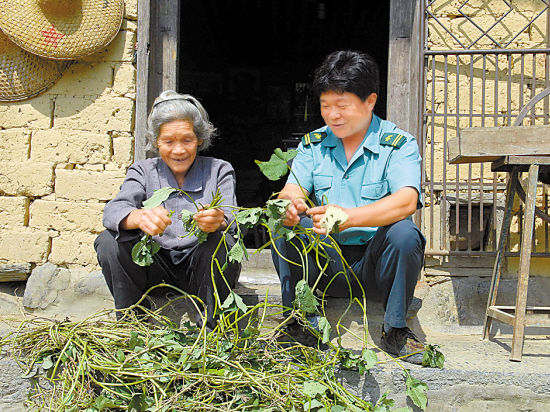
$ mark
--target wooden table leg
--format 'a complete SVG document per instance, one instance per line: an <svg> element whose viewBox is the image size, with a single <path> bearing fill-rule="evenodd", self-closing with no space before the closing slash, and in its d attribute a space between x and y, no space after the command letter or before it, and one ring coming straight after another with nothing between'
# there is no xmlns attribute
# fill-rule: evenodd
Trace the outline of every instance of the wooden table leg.
<svg viewBox="0 0 550 412"><path fill-rule="evenodd" d="M518 172L517 168L513 168L507 183L506 193L505 210L503 220L501 223L500 232L497 248L497 253L495 259L492 275L488 298L483 329L483 338L484 340L488 339L492 321L492 319L488 314L490 306L494 306L496 302L500 278L502 262L504 254L504 249L507 242L511 218L513 203L516 191Z"/></svg>
<svg viewBox="0 0 550 412"><path fill-rule="evenodd" d="M532 244L532 240L534 225L534 213L536 201L537 183L539 169L539 165L532 165L529 167L528 182L526 193L525 210L523 222L523 230L520 248L520 257L518 279L514 321L513 328L513 336L510 360L517 361L521 361L523 348L528 285Z"/></svg>

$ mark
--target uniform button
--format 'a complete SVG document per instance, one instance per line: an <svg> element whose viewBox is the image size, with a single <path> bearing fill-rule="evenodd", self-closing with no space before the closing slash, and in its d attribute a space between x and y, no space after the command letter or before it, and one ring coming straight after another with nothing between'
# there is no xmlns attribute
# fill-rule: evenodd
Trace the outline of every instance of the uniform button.
<svg viewBox="0 0 550 412"><path fill-rule="evenodd" d="M183 195L183 193L179 192L178 195L180 197L184 196Z"/></svg>

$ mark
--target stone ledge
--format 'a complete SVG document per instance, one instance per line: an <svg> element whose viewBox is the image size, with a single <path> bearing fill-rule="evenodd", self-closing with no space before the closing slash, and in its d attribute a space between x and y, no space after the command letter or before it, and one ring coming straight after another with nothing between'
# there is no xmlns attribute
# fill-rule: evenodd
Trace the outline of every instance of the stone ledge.
<svg viewBox="0 0 550 412"><path fill-rule="evenodd" d="M27 280L30 275L31 271L31 263L24 263L22 264L0 264L0 282L4 282L21 281Z"/></svg>

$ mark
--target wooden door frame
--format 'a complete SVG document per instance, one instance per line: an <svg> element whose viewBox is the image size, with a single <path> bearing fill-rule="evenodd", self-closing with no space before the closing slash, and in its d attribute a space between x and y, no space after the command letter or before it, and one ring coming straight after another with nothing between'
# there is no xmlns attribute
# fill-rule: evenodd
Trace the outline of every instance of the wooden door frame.
<svg viewBox="0 0 550 412"><path fill-rule="evenodd" d="M419 135L420 129L419 111L422 106L422 80L423 62L421 62L421 45L420 31L423 26L420 19L421 9L421 0L390 0L390 22L387 87L387 119L393 122L400 128L410 133L417 138L420 145L423 140Z"/></svg>
<svg viewBox="0 0 550 412"><path fill-rule="evenodd" d="M136 100L134 161L146 158L146 123L147 115L153 99L166 89L177 90L179 51L179 16L181 0L138 0ZM387 118L395 123L401 128L416 136L419 142L423 142L419 135L420 129L419 109L422 104L421 99L423 62L420 61L421 51L420 31L423 26L421 19L421 0L390 0L389 55L388 59Z"/></svg>
<svg viewBox="0 0 550 412"><path fill-rule="evenodd" d="M138 0L137 43L136 105L135 114L135 120L134 161L145 159L147 155L146 133L148 112L154 99L164 90L177 90L178 82L179 54L179 16L181 0Z"/></svg>

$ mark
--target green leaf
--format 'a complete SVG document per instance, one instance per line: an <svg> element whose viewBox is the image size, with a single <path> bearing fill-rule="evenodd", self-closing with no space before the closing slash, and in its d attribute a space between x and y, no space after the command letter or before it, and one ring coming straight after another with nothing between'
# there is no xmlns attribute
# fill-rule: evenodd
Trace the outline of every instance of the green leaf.
<svg viewBox="0 0 550 412"><path fill-rule="evenodd" d="M346 411L346 408L343 406L339 405L335 405L331 407L330 411L333 412L342 412Z"/></svg>
<svg viewBox="0 0 550 412"><path fill-rule="evenodd" d="M235 217L236 221L240 224L244 225L250 228L256 225L260 220L262 216L263 212L262 208L257 207L257 208L246 209L239 212Z"/></svg>
<svg viewBox="0 0 550 412"><path fill-rule="evenodd" d="M202 231L197 228L197 229L195 232L195 236L197 237L198 241L199 244L203 243L206 241L208 237L208 233Z"/></svg>
<svg viewBox="0 0 550 412"><path fill-rule="evenodd" d="M144 235L134 246L131 251L132 259L137 265L142 266L150 266L153 262L153 255L157 253L160 249L160 244L153 240L150 235Z"/></svg>
<svg viewBox="0 0 550 412"><path fill-rule="evenodd" d="M247 306L239 295L234 292L231 293L233 293L235 302L238 308L244 313L245 313L248 311L248 307Z"/></svg>
<svg viewBox="0 0 550 412"><path fill-rule="evenodd" d="M139 336L137 332L133 331L130 334L130 338L128 343L128 347L130 350L135 351L136 347L144 347L145 345L144 341Z"/></svg>
<svg viewBox="0 0 550 412"><path fill-rule="evenodd" d="M169 196L178 189L171 187L164 187L156 190L151 197L143 202L143 208L147 209L151 209L160 205L169 198Z"/></svg>
<svg viewBox="0 0 550 412"><path fill-rule="evenodd" d="M188 210L183 209L181 212L181 219L184 224L185 224L190 221L195 213Z"/></svg>
<svg viewBox="0 0 550 412"><path fill-rule="evenodd" d="M154 401L149 397L143 394L134 394L129 404L128 405L128 411L133 412L139 412L144 411L152 405Z"/></svg>
<svg viewBox="0 0 550 412"><path fill-rule="evenodd" d="M390 412L391 410L390 408L394 406L395 403L393 399L387 398L389 392L385 392L379 399L376 404L373 412Z"/></svg>
<svg viewBox="0 0 550 412"><path fill-rule="evenodd" d="M307 381L303 383L303 385L302 392L307 396L314 398L318 395L322 396L326 393L327 387L321 383L313 381Z"/></svg>
<svg viewBox="0 0 550 412"><path fill-rule="evenodd" d="M239 241L235 243L235 244L230 250L228 253L228 258L230 262L238 262L240 263L244 258L246 254L246 250L241 243L241 241Z"/></svg>
<svg viewBox="0 0 550 412"><path fill-rule="evenodd" d="M439 345L429 344L425 346L425 348L422 362L422 366L430 367L434 368L435 367L442 369L444 365L445 358L442 352L439 351Z"/></svg>
<svg viewBox="0 0 550 412"><path fill-rule="evenodd" d="M326 210L320 222L320 226L325 229L327 234L333 232L338 233L339 229L339 225L345 222L349 217L347 213L342 209L338 207L333 206L329 206Z"/></svg>
<svg viewBox="0 0 550 412"><path fill-rule="evenodd" d="M279 148L274 149L274 153L277 157L286 162L290 161L296 157L298 153L296 149L291 149L285 152L284 152Z"/></svg>
<svg viewBox="0 0 550 412"><path fill-rule="evenodd" d="M415 405L425 411L427 405L427 401L426 390L429 388L426 384L415 378L410 375L408 372L404 372L404 376L406 376L406 394L412 401Z"/></svg>
<svg viewBox="0 0 550 412"><path fill-rule="evenodd" d="M330 339L331 330L331 326L329 322L326 318L327 317L320 317L319 322L319 328L322 332L323 336L322 341L323 343L327 343Z"/></svg>
<svg viewBox="0 0 550 412"><path fill-rule="evenodd" d="M125 358L124 352L119 348L116 353L116 357L117 361L121 363L124 362Z"/></svg>
<svg viewBox="0 0 550 412"><path fill-rule="evenodd" d="M317 308L319 304L316 297L313 294L309 286L306 281L302 279L303 280L298 281L295 288L295 299L294 303L297 308L307 314L313 314L317 312Z"/></svg>
<svg viewBox="0 0 550 412"><path fill-rule="evenodd" d="M276 219L281 219L285 217L287 210L292 201L285 199L271 199L266 202L266 216Z"/></svg>
<svg viewBox="0 0 550 412"><path fill-rule="evenodd" d="M105 409L114 408L118 408L119 406L114 403L114 401L101 395L97 397L96 397L93 404L96 409L101 412Z"/></svg>
<svg viewBox="0 0 550 412"><path fill-rule="evenodd" d="M42 368L45 370L47 370L53 367L54 363L53 358L52 360L52 355L49 355L45 357L42 363Z"/></svg>
<svg viewBox="0 0 550 412"><path fill-rule="evenodd" d="M224 301L220 307L220 309L225 310L229 309L233 307L234 307L235 299L233 293L230 293Z"/></svg>
<svg viewBox="0 0 550 412"><path fill-rule="evenodd" d="M277 148L271 156L269 160L265 162L255 160L255 162L259 167L262 173L270 180L275 181L286 175L289 170L287 162L294 158L297 154L297 151L292 149L284 153L281 149Z"/></svg>
<svg viewBox="0 0 550 412"><path fill-rule="evenodd" d="M376 352L372 351L374 350L364 348L362 352L362 360L364 361L364 365L367 370L370 370L377 362L378 361Z"/></svg>
<svg viewBox="0 0 550 412"><path fill-rule="evenodd" d="M341 349L339 354L340 362L341 366L345 369L351 370L357 368L360 361L360 356L347 349Z"/></svg>
<svg viewBox="0 0 550 412"><path fill-rule="evenodd" d="M221 310L225 312L231 312L235 311L239 309L244 313L248 312L248 308L242 299L239 295L232 291L231 292L220 307Z"/></svg>

